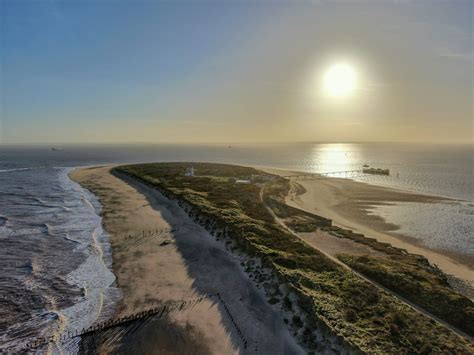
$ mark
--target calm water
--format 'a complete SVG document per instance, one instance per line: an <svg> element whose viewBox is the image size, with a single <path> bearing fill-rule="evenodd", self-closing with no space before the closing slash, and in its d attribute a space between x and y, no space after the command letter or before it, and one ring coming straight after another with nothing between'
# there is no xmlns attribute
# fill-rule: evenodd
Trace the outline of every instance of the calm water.
<svg viewBox="0 0 474 355"><path fill-rule="evenodd" d="M428 246L474 255L473 229L473 146L446 146L379 144L281 144L276 145L246 145L180 146L164 145L120 146L73 146L54 151L44 146L23 148L0 146L0 294L0 347L18 346L40 335L82 329L97 320L109 317L113 311L114 302L120 295L114 284L114 275L110 272L111 258L108 237L101 228L100 207L95 197L67 178L67 174L71 167L111 163L165 161L205 161L277 167L312 172L329 172L358 169L364 164L391 169L391 177L373 176L357 178L370 183L464 200L455 204L440 204L435 207L416 204L403 204L378 208L373 211L402 226L401 231L419 239ZM74 344L66 344L64 351L74 352Z"/></svg>

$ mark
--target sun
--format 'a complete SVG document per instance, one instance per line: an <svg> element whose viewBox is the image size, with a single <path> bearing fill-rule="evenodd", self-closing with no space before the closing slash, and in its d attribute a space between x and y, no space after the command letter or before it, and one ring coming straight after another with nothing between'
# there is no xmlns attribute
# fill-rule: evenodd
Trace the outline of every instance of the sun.
<svg viewBox="0 0 474 355"><path fill-rule="evenodd" d="M339 98L344 98L348 97L352 95L356 87L357 81L357 75L354 67L349 64L343 63L338 63L330 66L325 72L323 78L323 90L326 95L330 97Z"/></svg>

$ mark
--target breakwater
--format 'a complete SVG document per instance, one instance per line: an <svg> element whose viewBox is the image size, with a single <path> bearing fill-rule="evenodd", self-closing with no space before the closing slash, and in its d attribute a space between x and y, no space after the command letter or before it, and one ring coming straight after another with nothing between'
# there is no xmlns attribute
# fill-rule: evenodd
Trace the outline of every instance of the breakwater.
<svg viewBox="0 0 474 355"><path fill-rule="evenodd" d="M217 297L217 294L213 294L192 299L168 303L159 306L144 310L125 316L98 323L84 329L61 334L60 336L52 335L48 337L40 337L33 340L26 345L22 350L31 350L40 348L46 346L51 343L58 343L65 342L71 339L105 331L109 329L121 326L126 326L137 321L145 321L154 318L161 318L171 313L184 311L193 307L206 299ZM8 352L8 349L1 350Z"/></svg>

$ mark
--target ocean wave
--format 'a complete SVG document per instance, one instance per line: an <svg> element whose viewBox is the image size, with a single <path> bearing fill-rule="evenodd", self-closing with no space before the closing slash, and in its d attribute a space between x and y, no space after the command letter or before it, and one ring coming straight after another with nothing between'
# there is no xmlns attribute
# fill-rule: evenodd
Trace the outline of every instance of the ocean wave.
<svg viewBox="0 0 474 355"><path fill-rule="evenodd" d="M5 272L0 277L0 285L5 292L5 297L0 300L0 318L4 318L6 332L0 332L0 343L20 347L30 339L77 330L90 326L96 320L104 321L113 314L115 302L120 296L111 267L111 253L108 237L102 229L99 212L101 207L96 197L68 178L70 168L56 169L32 169L28 172L2 176L2 186L0 212L0 264ZM8 319L2 316L2 309L9 315ZM20 289L24 297L16 295ZM68 348L65 353L76 352Z"/></svg>
<svg viewBox="0 0 474 355"><path fill-rule="evenodd" d="M77 244L82 244L81 242L77 240L70 237L69 234L65 233L67 234L63 237L67 240Z"/></svg>
<svg viewBox="0 0 474 355"><path fill-rule="evenodd" d="M0 169L0 173L13 172L18 171L29 170L33 168L13 168L11 169Z"/></svg>
<svg viewBox="0 0 474 355"><path fill-rule="evenodd" d="M51 231L50 226L48 223L41 223L40 225L41 233L51 235Z"/></svg>

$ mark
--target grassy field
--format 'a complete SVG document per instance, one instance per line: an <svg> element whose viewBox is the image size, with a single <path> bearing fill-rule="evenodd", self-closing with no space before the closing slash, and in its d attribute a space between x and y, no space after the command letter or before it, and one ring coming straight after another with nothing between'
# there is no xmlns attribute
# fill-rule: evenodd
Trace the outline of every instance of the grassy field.
<svg viewBox="0 0 474 355"><path fill-rule="evenodd" d="M371 279L390 289L395 291L400 295L409 300L468 334L474 335L474 307L472 301L451 289L446 279L442 274L436 274L417 263L412 263L405 258L400 259L396 258L383 258L363 256L339 255L339 258L354 269Z"/></svg>
<svg viewBox="0 0 474 355"><path fill-rule="evenodd" d="M190 163L162 163L133 165L119 167L114 170L135 177L155 187L197 211L204 219L212 221L218 228L226 229L239 249L247 254L261 259L266 268L270 268L277 277L279 283L283 284L296 295L298 307L304 311L304 319L294 319L292 323L301 326L300 337L306 348L318 352L318 345L314 338L314 331L317 325L323 323L336 335L344 338L348 344L368 353L384 353L419 354L438 353L463 354L474 350L472 345L445 328L416 312L401 302L336 264L317 251L277 225L261 201L260 192L262 184L266 184L264 199L275 209L277 214L288 219L293 229L301 230L327 226L327 221L283 206L280 195L286 191L286 180L250 168L218 164L192 163L197 175L193 177L183 176ZM251 184L236 184L234 179L251 179Z"/></svg>

